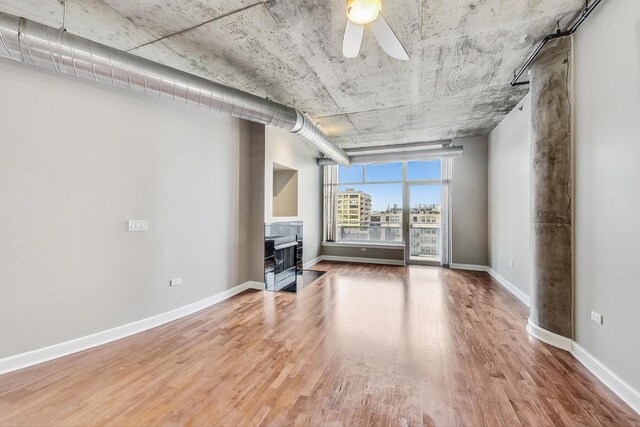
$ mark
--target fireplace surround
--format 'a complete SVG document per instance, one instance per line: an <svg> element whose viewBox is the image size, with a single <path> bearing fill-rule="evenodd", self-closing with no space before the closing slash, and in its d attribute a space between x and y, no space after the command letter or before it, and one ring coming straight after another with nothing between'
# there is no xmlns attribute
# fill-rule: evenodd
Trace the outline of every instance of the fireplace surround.
<svg viewBox="0 0 640 427"><path fill-rule="evenodd" d="M290 222L278 222L269 224L265 224L265 269L264 277L266 290L276 291L295 292L302 286L303 264L303 223L300 221L292 221Z"/></svg>

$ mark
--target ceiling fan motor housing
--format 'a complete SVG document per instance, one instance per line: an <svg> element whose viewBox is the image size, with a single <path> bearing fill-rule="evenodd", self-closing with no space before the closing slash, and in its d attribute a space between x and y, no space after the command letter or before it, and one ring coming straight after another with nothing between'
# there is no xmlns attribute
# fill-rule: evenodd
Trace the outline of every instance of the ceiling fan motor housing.
<svg viewBox="0 0 640 427"><path fill-rule="evenodd" d="M349 20L356 24L362 25L371 23L377 19L381 12L382 6L382 0L347 0L347 15Z"/></svg>

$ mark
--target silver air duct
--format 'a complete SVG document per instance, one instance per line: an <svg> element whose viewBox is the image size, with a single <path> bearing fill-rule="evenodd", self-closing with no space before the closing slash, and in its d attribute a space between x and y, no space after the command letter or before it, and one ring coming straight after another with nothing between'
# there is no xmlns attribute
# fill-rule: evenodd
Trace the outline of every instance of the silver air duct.
<svg viewBox="0 0 640 427"><path fill-rule="evenodd" d="M380 163L393 162L411 160L424 160L444 158L452 158L462 156L464 151L463 146L452 146L436 149L427 149L412 151L386 152L358 155L354 154L350 156L351 164L357 164ZM324 166L335 165L338 163L328 157L324 159L318 159L318 166Z"/></svg>
<svg viewBox="0 0 640 427"><path fill-rule="evenodd" d="M52 70L142 93L169 98L235 117L288 130L299 135L319 151L339 164L348 165L351 159L345 152L333 144L321 130L315 126L308 116L292 108L162 65L84 38L67 33L64 29L57 29L5 13L0 13L0 56Z"/></svg>

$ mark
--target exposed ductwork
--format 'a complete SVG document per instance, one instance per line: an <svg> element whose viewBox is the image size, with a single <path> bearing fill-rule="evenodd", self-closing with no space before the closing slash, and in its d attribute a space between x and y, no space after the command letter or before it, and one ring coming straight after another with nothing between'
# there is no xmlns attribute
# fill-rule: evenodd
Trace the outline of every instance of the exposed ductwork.
<svg viewBox="0 0 640 427"><path fill-rule="evenodd" d="M351 164L359 164L378 163L395 162L413 160L423 160L447 158L453 158L462 156L465 149L461 146L449 146L447 147L432 149L426 149L407 151L383 152L368 154L354 154L350 156ZM324 159L318 159L318 166L326 166L339 164L332 159L326 158Z"/></svg>
<svg viewBox="0 0 640 427"><path fill-rule="evenodd" d="M448 140L443 140L419 142L405 143L401 144L381 145L368 146L351 148L344 148L345 152L350 156L368 154L393 153L432 149L437 146L446 147L453 145L453 140L447 139Z"/></svg>
<svg viewBox="0 0 640 427"><path fill-rule="evenodd" d="M63 29L57 29L29 20L0 12L0 56L52 70L142 93L169 98L242 119L289 130L300 135L303 139L325 155L340 164L348 165L351 159L345 152L331 142L328 138L311 120L307 115L287 106L174 69L81 37L70 34Z"/></svg>

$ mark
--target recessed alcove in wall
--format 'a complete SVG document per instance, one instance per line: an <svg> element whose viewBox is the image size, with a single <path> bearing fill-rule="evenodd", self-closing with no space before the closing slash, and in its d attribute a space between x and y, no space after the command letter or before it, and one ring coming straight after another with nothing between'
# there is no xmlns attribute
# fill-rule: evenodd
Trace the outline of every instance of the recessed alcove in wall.
<svg viewBox="0 0 640 427"><path fill-rule="evenodd" d="M298 171L273 162L273 194L272 213L274 217L298 217Z"/></svg>

